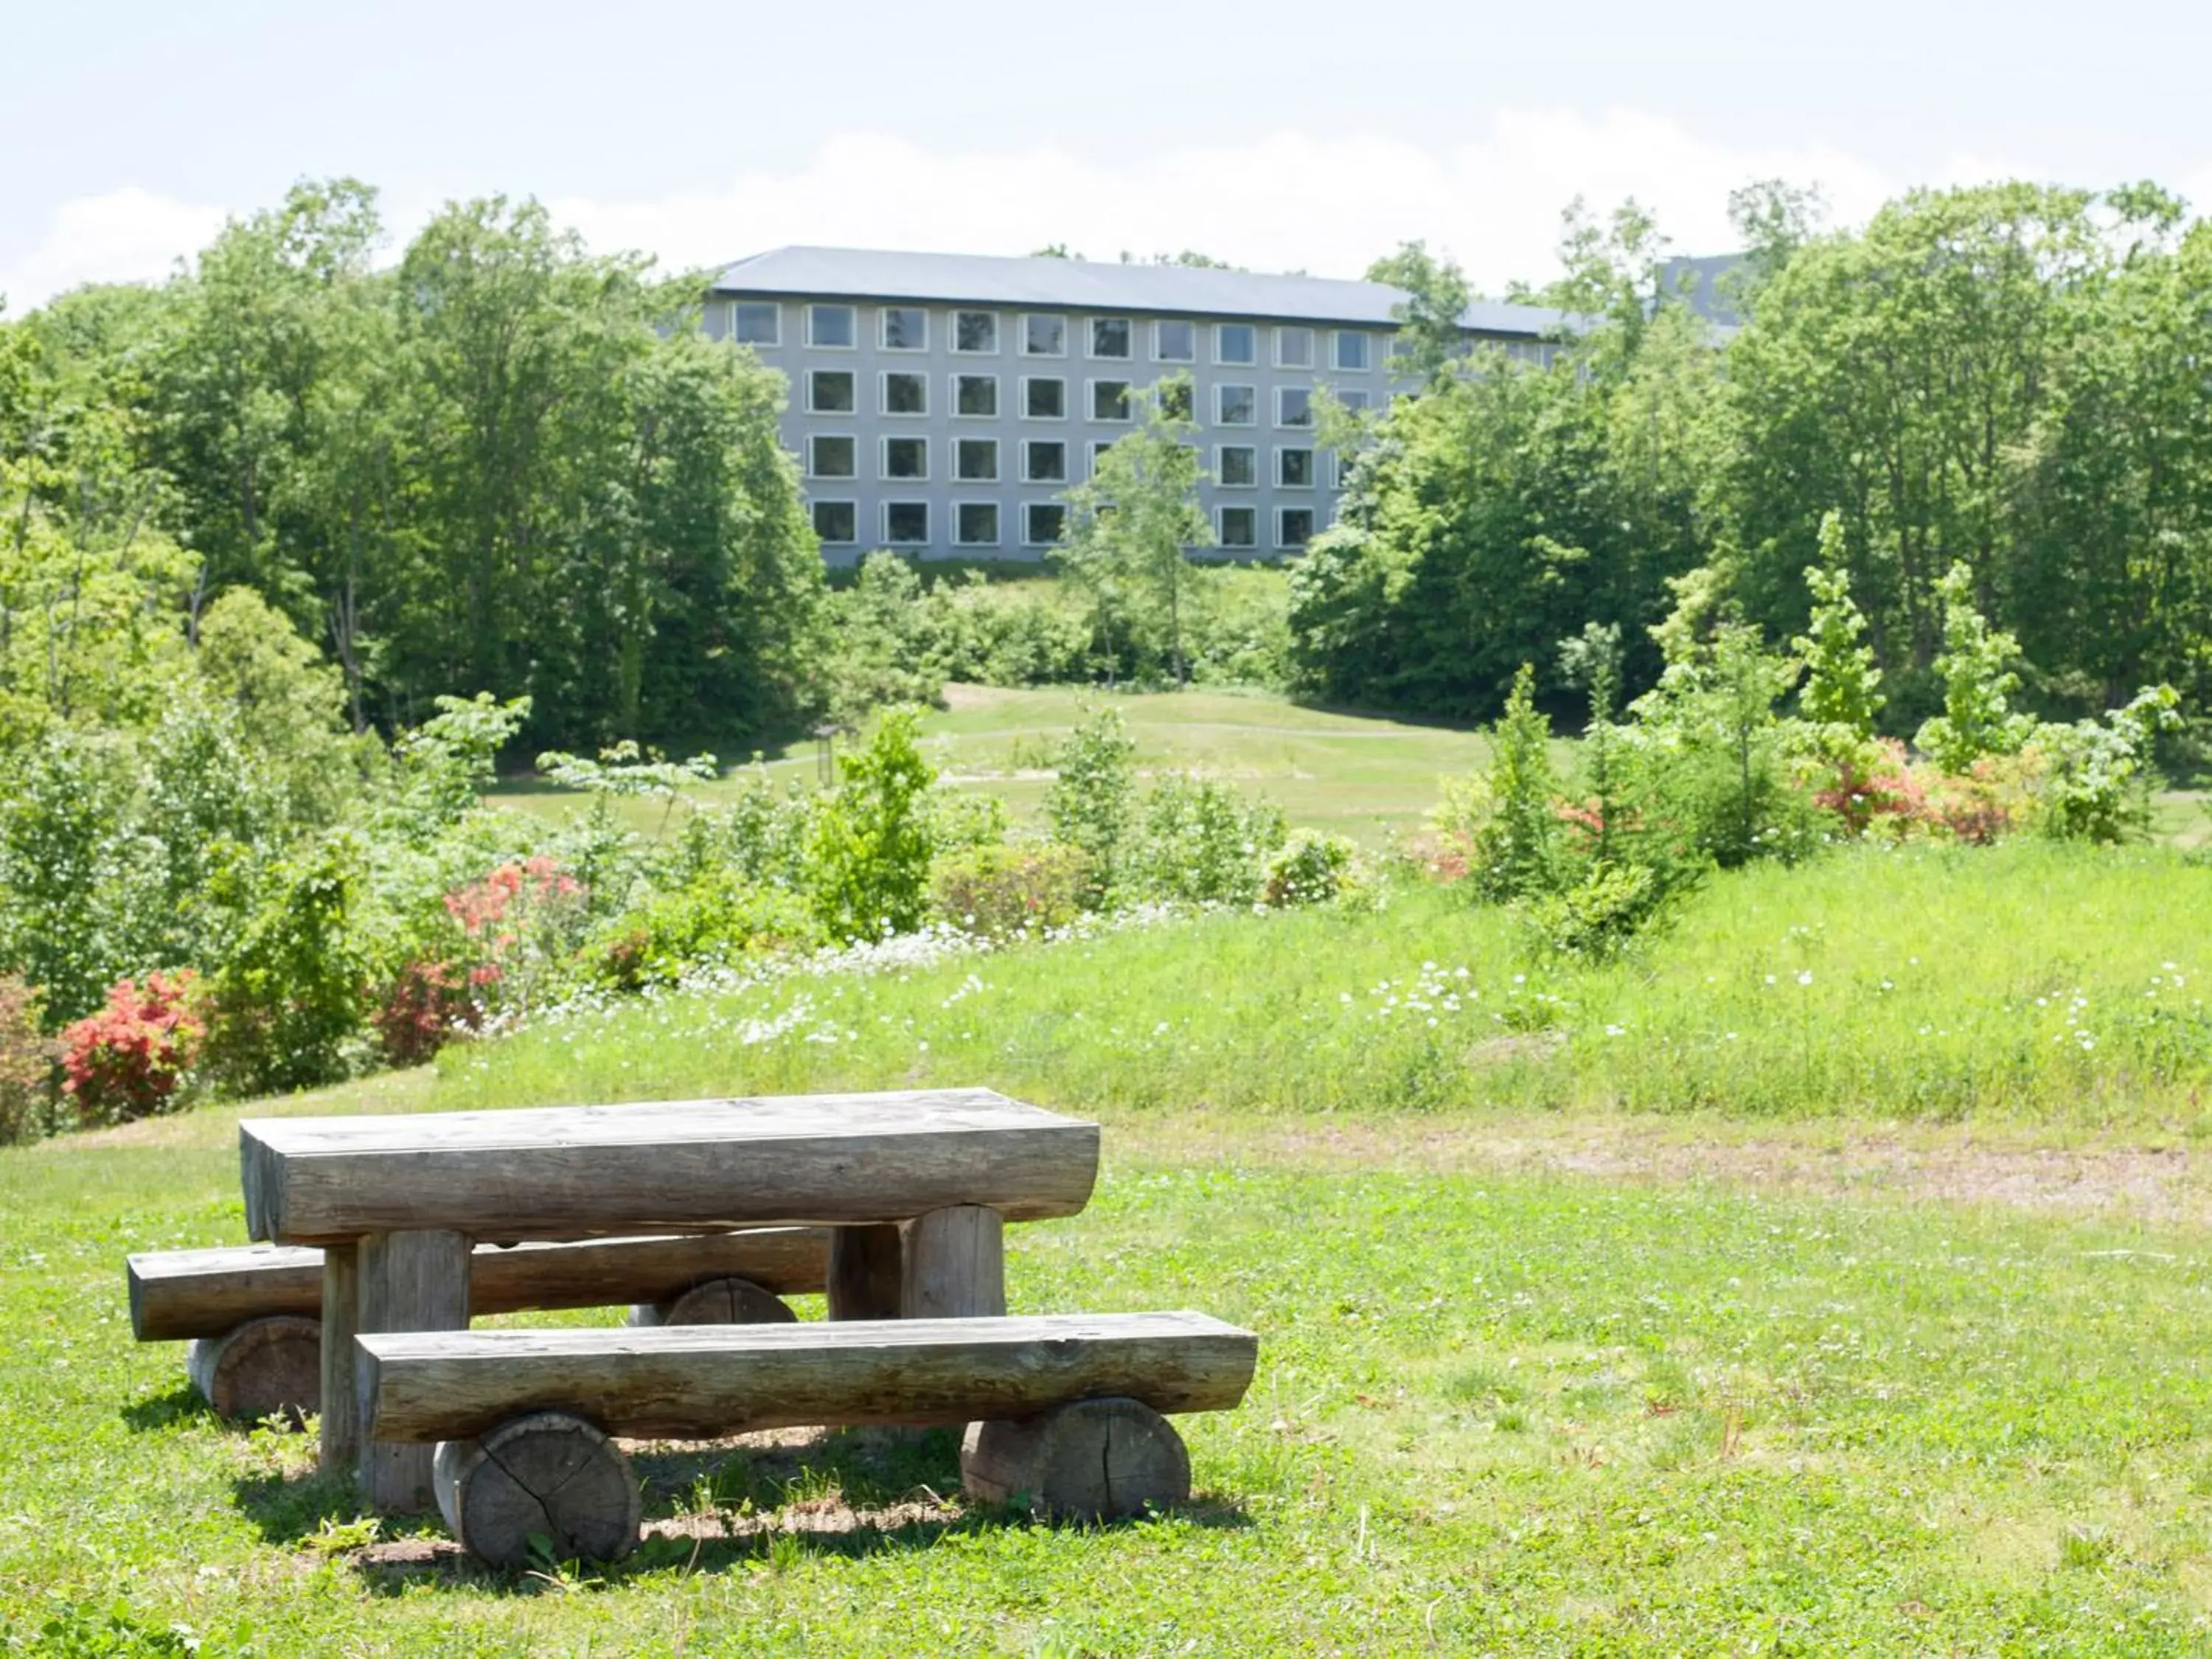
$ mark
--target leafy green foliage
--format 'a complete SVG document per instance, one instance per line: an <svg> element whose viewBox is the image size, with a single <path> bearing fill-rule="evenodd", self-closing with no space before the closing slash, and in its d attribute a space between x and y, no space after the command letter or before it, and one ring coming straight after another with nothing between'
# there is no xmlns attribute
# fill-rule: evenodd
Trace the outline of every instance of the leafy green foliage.
<svg viewBox="0 0 2212 1659"><path fill-rule="evenodd" d="M1658 872L1646 865L1594 862L1577 882L1535 896L1521 912L1523 927L1540 951L1598 963L1617 956L1661 914L1669 893Z"/></svg>
<svg viewBox="0 0 2212 1659"><path fill-rule="evenodd" d="M1391 307L1398 328L1394 340L1399 368L1428 384L1442 379L1467 350L1461 321L1474 295L1463 272L1454 260L1432 256L1423 241L1403 242L1394 253L1370 264L1364 280L1395 286L1405 291L1407 297Z"/></svg>
<svg viewBox="0 0 2212 1659"><path fill-rule="evenodd" d="M752 884L733 870L705 871L682 889L653 893L644 903L604 927L585 946L592 975L601 984L624 993L674 984L690 969L734 963L748 954L812 945L822 938L815 915L799 896L786 890Z"/></svg>
<svg viewBox="0 0 2212 1659"><path fill-rule="evenodd" d="M1807 672L1800 698L1803 714L1815 727L1824 755L1844 761L1875 735L1875 721L1885 702L1874 651L1865 641L1866 619L1850 597L1842 515L1832 511L1822 519L1820 539L1820 563L1807 567L1803 575L1813 600L1810 630L1793 642Z"/></svg>
<svg viewBox="0 0 2212 1659"><path fill-rule="evenodd" d="M2039 822L2045 832L2057 838L2111 844L2146 836L2149 823L2149 796L2157 778L2152 765L2152 749L2156 734L2178 724L2177 696L2171 686L2143 689L2127 706L2113 711L2104 720L2039 726L2032 740L2041 766L2036 790Z"/></svg>
<svg viewBox="0 0 2212 1659"><path fill-rule="evenodd" d="M1984 757L2017 754L2034 726L2032 717L2011 711L2008 698L2021 683L2013 666L2019 656L2017 643L2010 635L1993 630L1973 601L1973 574L1965 563L1954 563L1937 586L1943 614L1943 647L1934 665L1942 682L1944 713L1923 722L1914 741L1947 772L1962 775Z"/></svg>
<svg viewBox="0 0 2212 1659"><path fill-rule="evenodd" d="M1349 837L1302 828L1291 831L1285 841L1270 854L1265 866L1262 902L1277 908L1332 902L1357 889L1358 877L1358 849Z"/></svg>
<svg viewBox="0 0 2212 1659"><path fill-rule="evenodd" d="M1078 850L1083 857L1088 902L1095 906L1112 892L1119 882L1136 813L1135 745L1120 711L1108 706L1086 713L1060 745L1054 757L1054 776L1045 800L1045 816L1054 840Z"/></svg>
<svg viewBox="0 0 2212 1659"><path fill-rule="evenodd" d="M1136 837L1121 867L1120 891L1126 896L1247 906L1259 900L1268 860L1285 838L1280 811L1265 801L1248 801L1239 791L1222 780L1198 773L1170 772L1158 779L1144 798Z"/></svg>
<svg viewBox="0 0 2212 1659"><path fill-rule="evenodd" d="M1056 844L978 845L938 859L932 872L932 906L936 915L950 925L985 938L1001 939L1035 934L1071 924L1079 914L1090 887L1083 854L1073 846Z"/></svg>
<svg viewBox="0 0 2212 1659"><path fill-rule="evenodd" d="M216 967L209 988L208 1065L228 1086L242 1093L282 1092L325 1084L344 1075L369 1011L370 961L360 926L362 849L353 835L334 834L273 870L236 945Z"/></svg>
<svg viewBox="0 0 2212 1659"><path fill-rule="evenodd" d="M815 814L807 851L807 889L815 915L831 937L845 942L914 929L925 915L932 847L925 799L936 773L921 755L916 741L917 712L895 708L884 714L866 749L842 761L841 785Z"/></svg>
<svg viewBox="0 0 2212 1659"><path fill-rule="evenodd" d="M1483 792L1485 809L1470 836L1470 872L1477 894L1495 902L1548 891L1559 876L1560 830L1553 808L1557 781L1550 759L1550 724L1533 703L1534 670L1524 663L1515 678L1504 714L1492 730L1492 759Z"/></svg>
<svg viewBox="0 0 2212 1659"><path fill-rule="evenodd" d="M40 994L19 975L0 975L0 1146L39 1137L47 1130L52 1110L56 1059L56 1046L44 1033Z"/></svg>

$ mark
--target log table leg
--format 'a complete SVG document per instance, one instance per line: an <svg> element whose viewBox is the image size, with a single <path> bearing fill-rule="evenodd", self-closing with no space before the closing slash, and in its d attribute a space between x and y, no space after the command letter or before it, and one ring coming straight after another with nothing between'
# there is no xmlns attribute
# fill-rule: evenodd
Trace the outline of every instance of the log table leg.
<svg viewBox="0 0 2212 1659"><path fill-rule="evenodd" d="M360 1446L356 1388L354 1339L358 1330L358 1244L346 1243L328 1245L324 1251L320 1348L319 1466L323 1474L351 1473L358 1464Z"/></svg>
<svg viewBox="0 0 2212 1659"><path fill-rule="evenodd" d="M965 1204L931 1212L902 1224L903 1264L899 1314L906 1318L1003 1317L1006 1312L1004 1278L1003 1219L998 1210Z"/></svg>
<svg viewBox="0 0 2212 1659"><path fill-rule="evenodd" d="M367 1236L359 1245L356 1331L414 1333L463 1330L468 1327L470 1241L451 1231L410 1231ZM432 1446L366 1442L359 1437L367 1414L356 1395L351 1431L360 1450L360 1473L365 1498L380 1513L404 1513L429 1508L435 1503ZM333 1344L326 1324L325 1353ZM344 1344L350 1353L350 1333Z"/></svg>
<svg viewBox="0 0 2212 1659"><path fill-rule="evenodd" d="M863 1321L899 1317L903 1254L901 1229L896 1224L838 1226L832 1231L826 1284L829 1318L838 1321Z"/></svg>

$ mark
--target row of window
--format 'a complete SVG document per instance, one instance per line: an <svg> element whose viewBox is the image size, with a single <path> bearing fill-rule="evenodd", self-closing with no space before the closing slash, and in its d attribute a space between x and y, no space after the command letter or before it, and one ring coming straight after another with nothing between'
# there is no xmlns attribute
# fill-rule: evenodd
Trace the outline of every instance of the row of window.
<svg viewBox="0 0 2212 1659"><path fill-rule="evenodd" d="M1149 324L1152 362L1194 364L1199 361L1201 331L1211 334L1212 363L1227 366L1258 365L1262 325L1248 323L1201 324L1161 319ZM1319 330L1307 325L1276 325L1271 328L1273 365L1282 368L1314 369L1318 336L1328 335L1328 366L1339 373L1363 373L1374 367L1376 334L1354 329ZM1127 317L1093 316L1080 331L1087 357L1103 361L1134 361L1145 330L1141 322ZM878 346L887 352L921 352L930 349L932 313L919 306L878 307ZM810 348L853 349L860 340L858 307L815 302L805 306L805 342ZM1021 313L1012 319L1020 356L1057 359L1070 354L1070 319L1055 313ZM988 356L1000 353L1002 313L988 310L955 310L950 313L950 346L955 354ZM729 331L740 343L772 348L782 344L782 307L775 301L732 301Z"/></svg>
<svg viewBox="0 0 2212 1659"><path fill-rule="evenodd" d="M884 482L926 482L931 477L929 439L887 435L878 441L878 477ZM806 441L806 477L811 480L857 480L859 440L848 434L813 434ZM990 437L952 440L951 480L963 483L997 483L1001 478L1000 441ZM1062 483L1069 482L1069 444L1060 440L1032 440L1018 444L1022 483ZM1248 445L1218 445L1214 449L1213 482L1224 488L1255 488L1260 484L1258 447ZM1283 489L1311 489L1320 481L1318 452L1305 447L1277 447L1273 451L1273 483ZM1095 441L1089 446L1093 476L1102 453L1111 446L1111 441Z"/></svg>
<svg viewBox="0 0 2212 1659"><path fill-rule="evenodd" d="M917 372L883 371L878 374L877 412L885 416L925 417L930 414L930 377ZM1000 416L1000 377L994 374L955 374L951 376L951 411L957 418L994 419ZM806 377L806 412L816 415L855 414L857 382L853 370L814 370ZM1092 378L1085 381L1087 418L1095 422L1127 422L1133 418L1136 392L1132 381ZM1020 377L1022 419L1064 421L1068 416L1067 381L1058 377ZM1261 389L1250 384L1224 384L1212 386L1212 423L1227 428L1257 425ZM1285 429L1306 428L1314 423L1314 389L1302 386L1279 386L1273 395L1274 426ZM1170 412L1186 419L1192 416L1188 385L1170 381L1162 391L1174 398ZM1337 400L1348 409L1364 410L1370 401L1364 390L1335 391Z"/></svg>
<svg viewBox="0 0 2212 1659"><path fill-rule="evenodd" d="M931 542L931 504L925 501L886 501L880 507L879 536L885 547L927 545ZM952 544L962 547L990 548L1001 545L1001 504L994 501L961 501L952 507ZM819 540L825 545L854 546L860 541L859 507L851 501L815 501L811 505L813 525ZM1260 509L1251 506L1225 505L1216 508L1214 522L1218 546L1231 550L1259 549ZM1059 543L1065 531L1066 508L1060 503L1033 502L1021 507L1021 545L1046 549ZM1287 552L1304 548L1316 532L1316 510L1309 507L1283 507L1273 514L1274 550Z"/></svg>

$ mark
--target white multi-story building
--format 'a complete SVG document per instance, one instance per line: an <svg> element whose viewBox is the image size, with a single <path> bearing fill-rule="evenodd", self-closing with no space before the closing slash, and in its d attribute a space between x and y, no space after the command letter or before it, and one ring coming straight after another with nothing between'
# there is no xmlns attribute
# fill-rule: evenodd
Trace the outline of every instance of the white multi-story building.
<svg viewBox="0 0 2212 1659"><path fill-rule="evenodd" d="M1315 393L1323 386L1348 406L1379 405L1401 382L1391 373L1399 290L1382 284L1180 266L786 247L731 264L713 283L703 319L709 333L745 343L791 383L783 438L800 460L814 525L830 561L847 564L876 546L937 556L1037 558L1060 537L1066 489L1089 476L1097 453L1132 428L1138 392L1170 375L1189 376L1206 481L1201 490L1222 555L1257 558L1295 552L1332 519L1336 464L1314 441ZM1562 320L1557 312L1482 302L1462 319L1468 338L1540 359Z"/></svg>

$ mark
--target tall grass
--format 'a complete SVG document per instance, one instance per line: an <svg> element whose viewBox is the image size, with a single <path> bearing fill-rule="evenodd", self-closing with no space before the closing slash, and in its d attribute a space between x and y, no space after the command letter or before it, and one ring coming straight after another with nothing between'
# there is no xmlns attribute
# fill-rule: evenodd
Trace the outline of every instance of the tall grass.
<svg viewBox="0 0 2212 1659"><path fill-rule="evenodd" d="M1433 888L1399 891L1383 914L1223 915L870 976L848 975L579 1011L501 1042L447 1052L436 1091L444 1106L848 1088L988 1084L1060 1106L1413 1113L1492 1106L1717 1111L1753 1116L2014 1117L2081 1122L2193 1122L2212 1075L2212 871L2166 849L2092 850L2024 842L1998 848L1842 851L1801 869L1761 869L1717 878L1635 957L1600 968L1534 958L1513 916Z"/></svg>

